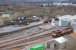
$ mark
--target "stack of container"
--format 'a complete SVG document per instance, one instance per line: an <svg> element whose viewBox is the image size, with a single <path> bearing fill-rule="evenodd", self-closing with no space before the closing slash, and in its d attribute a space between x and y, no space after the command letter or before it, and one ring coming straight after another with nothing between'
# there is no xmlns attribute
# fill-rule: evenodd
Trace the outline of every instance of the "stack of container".
<svg viewBox="0 0 76 50"><path fill-rule="evenodd" d="M45 46L46 45L40 44L37 45L32 47L31 46L30 50L45 50L46 49Z"/></svg>

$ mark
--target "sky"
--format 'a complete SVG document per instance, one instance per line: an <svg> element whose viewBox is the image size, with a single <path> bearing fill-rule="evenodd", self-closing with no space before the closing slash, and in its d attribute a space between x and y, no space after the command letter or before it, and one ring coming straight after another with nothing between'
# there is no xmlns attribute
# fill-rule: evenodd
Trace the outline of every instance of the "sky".
<svg viewBox="0 0 76 50"><path fill-rule="evenodd" d="M26 2L72 2L76 3L76 0L0 0L0 4L22 4Z"/></svg>

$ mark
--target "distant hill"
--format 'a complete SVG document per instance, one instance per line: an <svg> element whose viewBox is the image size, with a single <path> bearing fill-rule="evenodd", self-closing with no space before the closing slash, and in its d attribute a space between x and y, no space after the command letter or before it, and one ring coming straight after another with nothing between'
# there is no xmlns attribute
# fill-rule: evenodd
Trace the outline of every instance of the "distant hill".
<svg viewBox="0 0 76 50"><path fill-rule="evenodd" d="M13 5L23 5L24 4L33 2L34 3L38 2L43 3L44 2L45 3L49 3L47 2L52 3L54 2L59 3L57 2L64 3L74 3L75 5L76 1L76 0L0 0L0 5L6 5L4 4Z"/></svg>

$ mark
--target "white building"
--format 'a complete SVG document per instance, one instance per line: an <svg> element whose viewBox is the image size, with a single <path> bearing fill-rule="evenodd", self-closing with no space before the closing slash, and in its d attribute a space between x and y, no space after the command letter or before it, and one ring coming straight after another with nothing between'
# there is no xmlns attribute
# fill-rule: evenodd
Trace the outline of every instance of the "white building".
<svg viewBox="0 0 76 50"><path fill-rule="evenodd" d="M2 17L8 17L8 18L12 15L8 14L2 14Z"/></svg>
<svg viewBox="0 0 76 50"><path fill-rule="evenodd" d="M73 5L70 1L70 3L66 1L57 1L59 2L54 2L51 4L58 6L64 6Z"/></svg>
<svg viewBox="0 0 76 50"><path fill-rule="evenodd" d="M63 37L56 38L53 40L48 42L50 47L49 49L54 50L71 50L75 48L76 48L76 43L75 45L76 41L76 40L69 36L67 36Z"/></svg>
<svg viewBox="0 0 76 50"><path fill-rule="evenodd" d="M67 26L71 24L72 26L72 24L76 24L76 15L63 15L65 16L60 16L58 17L59 19L58 25L61 26Z"/></svg>

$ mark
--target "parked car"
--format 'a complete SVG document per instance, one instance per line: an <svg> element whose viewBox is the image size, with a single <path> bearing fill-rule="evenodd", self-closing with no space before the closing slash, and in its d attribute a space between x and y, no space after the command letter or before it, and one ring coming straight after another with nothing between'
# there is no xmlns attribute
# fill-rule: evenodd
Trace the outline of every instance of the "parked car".
<svg viewBox="0 0 76 50"><path fill-rule="evenodd" d="M22 25L28 25L28 19L27 21L26 16L22 16L24 17L17 17L15 21L15 24Z"/></svg>
<svg viewBox="0 0 76 50"><path fill-rule="evenodd" d="M45 19L44 23L49 23L50 21L50 24L52 20L50 19L46 20Z"/></svg>
<svg viewBox="0 0 76 50"><path fill-rule="evenodd" d="M49 22L45 20L44 23L48 23Z"/></svg>

